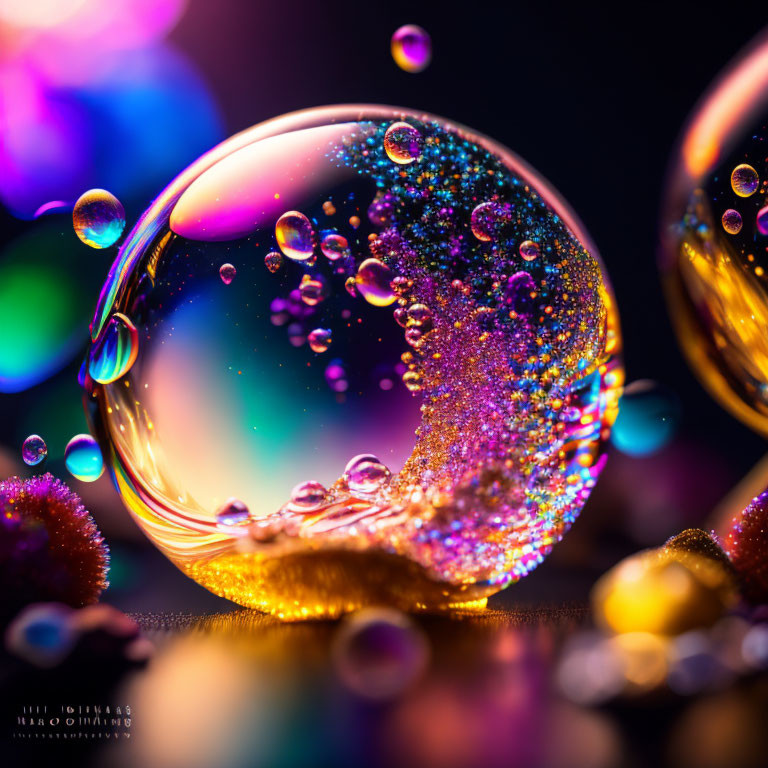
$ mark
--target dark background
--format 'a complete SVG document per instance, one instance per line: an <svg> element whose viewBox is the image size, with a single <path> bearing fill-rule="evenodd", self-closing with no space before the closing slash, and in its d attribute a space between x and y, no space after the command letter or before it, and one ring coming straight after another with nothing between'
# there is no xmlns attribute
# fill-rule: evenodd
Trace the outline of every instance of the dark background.
<svg viewBox="0 0 768 768"><path fill-rule="evenodd" d="M666 170L685 119L718 72L762 29L768 16L765 4L665 4L653 7L637 4L532 3L294 2L283 0L190 0L189 7L169 39L197 65L221 110L227 135L288 111L333 103L370 102L410 107L449 117L496 139L524 158L557 188L581 218L601 252L617 296L623 330L627 379L652 378L678 393L684 407L679 437L660 462L687 451L685 484L698 493L686 514L701 523L728 488L747 472L764 452L764 441L722 410L706 393L685 364L671 329L656 266L659 216ZM654 543L621 534L611 515L621 516L620 504L600 487L576 527L593 542L581 550L578 536L524 586L516 587L514 599L541 594L545 574L570 563L591 564L596 573L638 545ZM389 54L389 38L404 22L423 25L433 37L433 64L416 76L399 70ZM24 436L18 415L33 409L49 382L20 394L0 396L0 442L15 452ZM5 242L37 225L0 213L0 238ZM632 463L635 482L654 483L659 459ZM620 457L609 462L601 486L613 487L630 460ZM130 226L154 195L142 200L125 200ZM199 588L183 586L189 605L207 606ZM171 581L176 574L160 557L151 561ZM607 554L594 558L601 537L612 544ZM89 506L109 534L95 499ZM137 607L119 594L107 596L127 607ZM60 374L74 380L79 361ZM94 259L92 268L107 271L109 261ZM178 605L171 598L152 607ZM699 464L696 451L703 452L707 460ZM119 525L112 535L120 543Z"/></svg>

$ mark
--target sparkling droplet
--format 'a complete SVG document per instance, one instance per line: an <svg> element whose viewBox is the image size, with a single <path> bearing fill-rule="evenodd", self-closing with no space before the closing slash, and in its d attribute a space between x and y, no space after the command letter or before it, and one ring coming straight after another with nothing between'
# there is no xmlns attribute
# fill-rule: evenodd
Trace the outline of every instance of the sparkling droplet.
<svg viewBox="0 0 768 768"><path fill-rule="evenodd" d="M270 273L276 273L280 269L283 264L283 258L282 254L276 251L272 251L265 256L264 262L266 267Z"/></svg>
<svg viewBox="0 0 768 768"><path fill-rule="evenodd" d="M323 240L321 244L321 249L324 255L331 261L335 261L343 257L349 256L350 252L347 239L341 235L333 233L327 235Z"/></svg>
<svg viewBox="0 0 768 768"><path fill-rule="evenodd" d="M431 38L424 28L417 25L408 24L397 29L391 39L391 54L398 67L409 73L417 73L423 71L430 63L432 56Z"/></svg>
<svg viewBox="0 0 768 768"><path fill-rule="evenodd" d="M512 208L509 204L494 200L481 203L474 208L470 216L470 224L472 232L477 239L484 242L489 242L497 238L512 221Z"/></svg>
<svg viewBox="0 0 768 768"><path fill-rule="evenodd" d="M355 280L357 290L371 305L384 307L391 304L397 299L391 284L395 274L387 265L375 258L369 258L362 262L358 270Z"/></svg>
<svg viewBox="0 0 768 768"><path fill-rule="evenodd" d="M527 240L520 243L519 250L520 256L526 261L533 261L540 255L540 247L535 241Z"/></svg>
<svg viewBox="0 0 768 768"><path fill-rule="evenodd" d="M403 374L402 379L407 389L412 392L417 392L421 390L422 386L422 377L417 371L409 370Z"/></svg>
<svg viewBox="0 0 768 768"><path fill-rule="evenodd" d="M738 234L742 228L742 218L739 212L734 209L727 209L722 216L722 226L726 232L732 235Z"/></svg>
<svg viewBox="0 0 768 768"><path fill-rule="evenodd" d="M329 292L328 282L320 275L313 276L305 274L302 278L299 288L300 295L303 302L309 306L315 306L321 302L328 296Z"/></svg>
<svg viewBox="0 0 768 768"><path fill-rule="evenodd" d="M329 348L332 342L332 334L329 329L317 328L310 332L308 339L309 345L312 350L317 353L323 353Z"/></svg>
<svg viewBox="0 0 768 768"><path fill-rule="evenodd" d="M236 275L236 268L230 263L225 263L220 266L219 273L221 279L224 284L227 285L231 284L233 280Z"/></svg>
<svg viewBox="0 0 768 768"><path fill-rule="evenodd" d="M139 335L135 326L129 318L118 312L114 312L92 349L88 369L90 376L99 383L106 384L114 381L120 378L130 370L138 356L139 344Z"/></svg>
<svg viewBox="0 0 768 768"><path fill-rule="evenodd" d="M314 234L311 222L303 213L296 211L288 211L278 218L275 228L276 238L280 249L286 257L296 261L305 261L313 255L314 239Z"/></svg>
<svg viewBox="0 0 768 768"><path fill-rule="evenodd" d="M419 328L415 327L411 327L406 330L405 335L406 342L413 347L418 348L421 344L423 340L423 332Z"/></svg>
<svg viewBox="0 0 768 768"><path fill-rule="evenodd" d="M76 478L85 482L92 482L96 480L102 475L104 468L102 453L96 441L89 434L78 434L71 439L65 449L64 459L67 470Z"/></svg>
<svg viewBox="0 0 768 768"><path fill-rule="evenodd" d="M327 490L320 482L314 481L306 481L295 486L291 493L291 504L304 510L309 511L318 507L322 504L327 494Z"/></svg>
<svg viewBox="0 0 768 768"><path fill-rule="evenodd" d="M73 221L75 232L81 241L94 248L101 249L110 247L120 238L125 226L125 211L119 200L108 191L101 189L93 189L84 193L76 202L73 211Z"/></svg>
<svg viewBox="0 0 768 768"><path fill-rule="evenodd" d="M22 446L22 457L25 463L29 466L35 466L41 463L47 456L48 449L46 444L42 437L33 433L25 439Z"/></svg>
<svg viewBox="0 0 768 768"><path fill-rule="evenodd" d="M377 492L390 478L391 472L377 457L371 454L361 454L352 458L348 463L344 472L344 478L349 488L353 493L368 494Z"/></svg>
<svg viewBox="0 0 768 768"><path fill-rule="evenodd" d="M768 235L768 205L759 210L756 216L756 225L759 232L763 235Z"/></svg>
<svg viewBox="0 0 768 768"><path fill-rule="evenodd" d="M734 168L731 174L731 185L733 190L738 196L746 198L752 195L757 190L759 179L757 172L750 164L740 164Z"/></svg>
<svg viewBox="0 0 768 768"><path fill-rule="evenodd" d="M233 498L228 500L216 513L216 520L219 525L230 527L243 525L249 522L251 518L249 509L242 501Z"/></svg>
<svg viewBox="0 0 768 768"><path fill-rule="evenodd" d="M394 162L402 165L409 164L415 161L421 153L423 142L422 136L417 129L405 122L396 122L389 126L385 133L384 140L384 146L387 156Z"/></svg>

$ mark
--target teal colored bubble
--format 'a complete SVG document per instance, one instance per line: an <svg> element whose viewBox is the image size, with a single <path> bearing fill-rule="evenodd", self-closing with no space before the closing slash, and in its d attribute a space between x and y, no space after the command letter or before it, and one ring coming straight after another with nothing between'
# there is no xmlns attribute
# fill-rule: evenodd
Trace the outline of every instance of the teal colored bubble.
<svg viewBox="0 0 768 768"><path fill-rule="evenodd" d="M647 380L639 380L627 386L619 403L619 413L611 433L611 440L615 447L627 455L638 457L652 455L660 450L669 443L676 433L680 418L680 404L676 395L655 382Z"/></svg>
<svg viewBox="0 0 768 768"><path fill-rule="evenodd" d="M65 451L65 464L67 469L75 478L85 482L92 482L98 479L104 471L104 465L101 451L97 443L90 435L84 434L74 435L67 445Z"/></svg>

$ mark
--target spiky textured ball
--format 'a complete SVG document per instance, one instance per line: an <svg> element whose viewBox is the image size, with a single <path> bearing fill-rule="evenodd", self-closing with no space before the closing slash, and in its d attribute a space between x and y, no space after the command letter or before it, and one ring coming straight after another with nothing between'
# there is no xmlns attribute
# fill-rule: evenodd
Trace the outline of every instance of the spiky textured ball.
<svg viewBox="0 0 768 768"><path fill-rule="evenodd" d="M55 601L77 608L95 602L107 585L106 577L109 563L108 549L95 523L78 496L59 480L49 473L27 479L12 477L0 483L0 613L8 617L30 602Z"/></svg>
<svg viewBox="0 0 768 768"><path fill-rule="evenodd" d="M724 548L738 574L742 594L749 602L757 604L768 602L768 489L752 500L742 513L734 518L724 541Z"/></svg>

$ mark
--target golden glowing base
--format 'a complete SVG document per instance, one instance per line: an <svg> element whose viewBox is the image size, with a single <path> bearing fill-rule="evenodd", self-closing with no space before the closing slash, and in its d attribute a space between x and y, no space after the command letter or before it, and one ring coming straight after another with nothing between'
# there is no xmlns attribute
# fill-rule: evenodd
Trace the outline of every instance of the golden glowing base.
<svg viewBox="0 0 768 768"><path fill-rule="evenodd" d="M485 609L488 596L499 590L497 586L471 584L457 585L438 582L430 578L422 567L403 557L383 553L336 550L323 550L269 557L254 553L226 555L210 560L193 563L174 561L186 574L215 594L229 599L243 606L260 610L287 621L334 618L365 607L386 605L406 611L439 612Z"/></svg>

